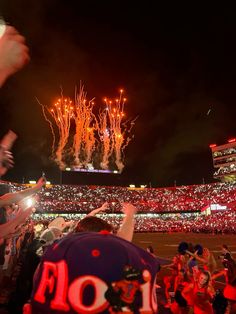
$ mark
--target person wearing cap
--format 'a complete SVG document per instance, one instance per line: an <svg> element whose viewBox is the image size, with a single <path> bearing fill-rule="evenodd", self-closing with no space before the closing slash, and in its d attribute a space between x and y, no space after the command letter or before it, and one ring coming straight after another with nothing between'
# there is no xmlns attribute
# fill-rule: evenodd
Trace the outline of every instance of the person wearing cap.
<svg viewBox="0 0 236 314"><path fill-rule="evenodd" d="M33 291L32 291L30 303L25 306L25 313L46 313L66 313L70 314L77 313L116 313L120 312L146 314L157 313L158 308L156 299L155 286L156 276L160 268L158 262L149 253L130 242L111 234L103 233L80 232L63 238L53 245L49 246L42 258L34 277Z"/></svg>
<svg viewBox="0 0 236 314"><path fill-rule="evenodd" d="M38 251L37 252L38 255L41 257L47 247L50 245L52 245L56 240L61 238L63 235L62 230L59 229L59 228L51 226L52 227L49 227L42 232L40 236L40 242L42 245Z"/></svg>
<svg viewBox="0 0 236 314"><path fill-rule="evenodd" d="M59 216L60 217L57 217L49 223L48 228L56 228L62 232L63 232L63 230L67 227L68 223L65 221L63 217Z"/></svg>

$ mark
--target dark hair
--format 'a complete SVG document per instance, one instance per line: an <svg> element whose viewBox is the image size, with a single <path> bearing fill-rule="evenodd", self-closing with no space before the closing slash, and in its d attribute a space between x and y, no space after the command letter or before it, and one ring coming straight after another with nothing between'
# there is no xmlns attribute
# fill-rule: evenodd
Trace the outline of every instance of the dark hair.
<svg viewBox="0 0 236 314"><path fill-rule="evenodd" d="M197 243L194 247L194 251L197 251L197 255L202 255L203 253L203 249L202 245L198 244Z"/></svg>
<svg viewBox="0 0 236 314"><path fill-rule="evenodd" d="M9 184L1 183L0 184L0 196L2 196L6 194L11 192L11 188Z"/></svg>
<svg viewBox="0 0 236 314"><path fill-rule="evenodd" d="M150 244L147 248L148 251L152 254L154 254L154 250L152 246Z"/></svg>
<svg viewBox="0 0 236 314"><path fill-rule="evenodd" d="M227 249L225 250L229 251L228 246L226 244L222 244L222 248Z"/></svg>
<svg viewBox="0 0 236 314"><path fill-rule="evenodd" d="M184 242L180 242L182 243L179 243L178 247L178 251L181 255L185 255L186 251L186 249L187 251L189 247L188 243Z"/></svg>
<svg viewBox="0 0 236 314"><path fill-rule="evenodd" d="M111 232L114 230L113 226L102 219L94 216L87 216L78 222L74 232L84 232L88 231L95 232L99 232L103 230L105 230Z"/></svg>

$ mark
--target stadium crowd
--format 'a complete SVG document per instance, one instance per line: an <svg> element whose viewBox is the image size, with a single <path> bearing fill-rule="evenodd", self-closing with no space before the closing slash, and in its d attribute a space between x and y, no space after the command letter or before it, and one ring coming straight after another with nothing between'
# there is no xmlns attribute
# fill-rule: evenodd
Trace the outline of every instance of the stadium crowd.
<svg viewBox="0 0 236 314"><path fill-rule="evenodd" d="M139 213L146 213L151 212L155 213L172 212L193 212L200 211L206 206L213 204L225 205L229 207L234 203L236 194L236 183L215 183L212 184L184 186L165 188L157 188L133 189L125 187L89 186L57 185L47 188L39 193L40 201L37 206L38 210L42 212L79 212L84 213L100 206L105 202L109 203L108 213L116 213L120 212L121 202L129 202L136 206ZM11 184L12 191L22 190L23 185Z"/></svg>
<svg viewBox="0 0 236 314"><path fill-rule="evenodd" d="M165 233L172 232L184 232L220 234L236 234L236 212L233 210L225 210L227 211L218 212L211 215L185 214L166 214L161 215L149 213L147 214L136 214L134 229L135 232L161 232ZM119 225L123 218L122 214L99 214L98 216L106 221L109 221L116 229ZM56 214L50 215L36 212L32 215L32 219L36 222L45 224L46 221L51 221L60 215ZM78 214L75 213L71 214L67 214L63 215L66 221L71 221L83 219L86 214Z"/></svg>

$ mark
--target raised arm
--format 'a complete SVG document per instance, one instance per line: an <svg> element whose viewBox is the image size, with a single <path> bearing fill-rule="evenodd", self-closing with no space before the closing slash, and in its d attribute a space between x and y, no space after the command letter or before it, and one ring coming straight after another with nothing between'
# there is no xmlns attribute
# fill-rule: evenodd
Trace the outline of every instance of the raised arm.
<svg viewBox="0 0 236 314"><path fill-rule="evenodd" d="M123 203L122 210L125 215L125 216L121 225L116 235L128 241L132 241L134 229L134 222L135 224L134 218L137 211L137 208L131 204L129 203Z"/></svg>
<svg viewBox="0 0 236 314"><path fill-rule="evenodd" d="M205 264L206 262L207 264L209 259L204 258L199 256L197 253L199 251L196 251L193 253L187 250L186 251L187 255L188 254L197 260Z"/></svg>
<svg viewBox="0 0 236 314"><path fill-rule="evenodd" d="M225 276L225 278L227 278L226 271L225 269L222 270L216 273L211 276L212 280L214 280L218 278L218 277Z"/></svg>
<svg viewBox="0 0 236 314"><path fill-rule="evenodd" d="M8 193L0 197L0 207L8 206L12 204L13 203L17 203L19 202L26 197L30 196L40 191L41 189L45 184L45 178L41 177L35 186L18 192L12 193Z"/></svg>
<svg viewBox="0 0 236 314"><path fill-rule="evenodd" d="M105 202L102 206L98 208L91 211L87 216L95 216L97 214L106 210L108 206L108 202Z"/></svg>
<svg viewBox="0 0 236 314"><path fill-rule="evenodd" d="M0 225L0 238L7 238L10 236L8 235L14 234L21 224L23 224L28 218L31 214L33 210L33 208L31 207L29 208L24 209L26 210L19 210L16 216L11 220L4 224Z"/></svg>

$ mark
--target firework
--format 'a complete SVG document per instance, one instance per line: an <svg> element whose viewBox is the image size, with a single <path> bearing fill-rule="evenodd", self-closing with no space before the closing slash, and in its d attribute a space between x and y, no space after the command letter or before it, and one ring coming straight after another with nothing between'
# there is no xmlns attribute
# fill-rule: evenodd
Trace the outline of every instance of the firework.
<svg viewBox="0 0 236 314"><path fill-rule="evenodd" d="M93 99L89 101L86 98L86 93L82 84L79 90L75 89L75 98L74 103L68 98L61 97L51 108L46 107L37 100L41 106L45 120L49 123L53 137L52 150L53 158L62 170L66 167L65 160L68 160L68 153L73 154L73 165L80 168L88 168L89 164L93 163L93 153L96 148L96 144L99 139L102 147L100 167L103 169L109 169L110 162L114 160L119 172L122 172L124 165L124 150L127 146L132 138L130 137L131 129L134 125L134 120L127 121L125 118L124 107L127 99L123 97L123 90L121 90L118 98L114 100L105 99L105 109L99 113L97 118L93 112L94 106ZM71 135L73 138L73 145L70 151L65 149ZM56 134L55 125L57 129L59 137L57 146L56 143ZM74 135L71 134L71 129L74 129ZM74 121L73 128L71 126L71 121Z"/></svg>
<svg viewBox="0 0 236 314"><path fill-rule="evenodd" d="M64 152L70 133L71 118L73 117L73 110L74 108L72 102L69 98L65 98L61 96L51 109L40 104L42 108L45 119L49 124L52 132L53 138L52 152L54 159L62 171L65 167L65 164L63 160L63 156ZM59 136L57 148L55 150L55 143L56 139L55 132L52 121L48 118L45 109L45 107L47 111L52 116L53 121L57 127Z"/></svg>
<svg viewBox="0 0 236 314"><path fill-rule="evenodd" d="M101 168L107 170L109 167L109 159L112 154L113 150L113 145L112 137L110 134L108 123L108 113L106 108L102 113L99 114L98 130L98 134L102 145L102 160L100 164Z"/></svg>
<svg viewBox="0 0 236 314"><path fill-rule="evenodd" d="M124 165L123 161L124 155L124 150L126 146L127 146L131 139L127 134L131 129L134 124L134 119L129 125L129 126L125 123L124 119L125 115L124 110L124 106L127 99L123 97L123 90L120 90L119 98L115 99L115 101L110 100L105 98L104 100L106 105L106 109L109 120L112 144L111 145L113 151L115 155L115 162L117 167L120 172L122 172Z"/></svg>
<svg viewBox="0 0 236 314"><path fill-rule="evenodd" d="M73 145L74 155L74 161L76 166L80 167L84 166L87 167L88 163L90 163L92 156L92 154L95 148L95 137L94 133L96 129L94 121L94 115L92 111L94 104L93 99L89 101L86 100L86 94L84 90L84 86L80 86L79 94L76 90L75 93L75 103L74 110L75 132Z"/></svg>
<svg viewBox="0 0 236 314"><path fill-rule="evenodd" d="M61 169L64 169L65 165L63 161L62 160L63 156L63 152L68 141L70 133L71 118L73 117L73 110L74 108L71 100L63 97L59 99L58 100L56 104L55 102L54 108L51 108L49 112L54 119L55 122L58 128L59 134L59 141L57 149L55 153L56 157L56 161Z"/></svg>

